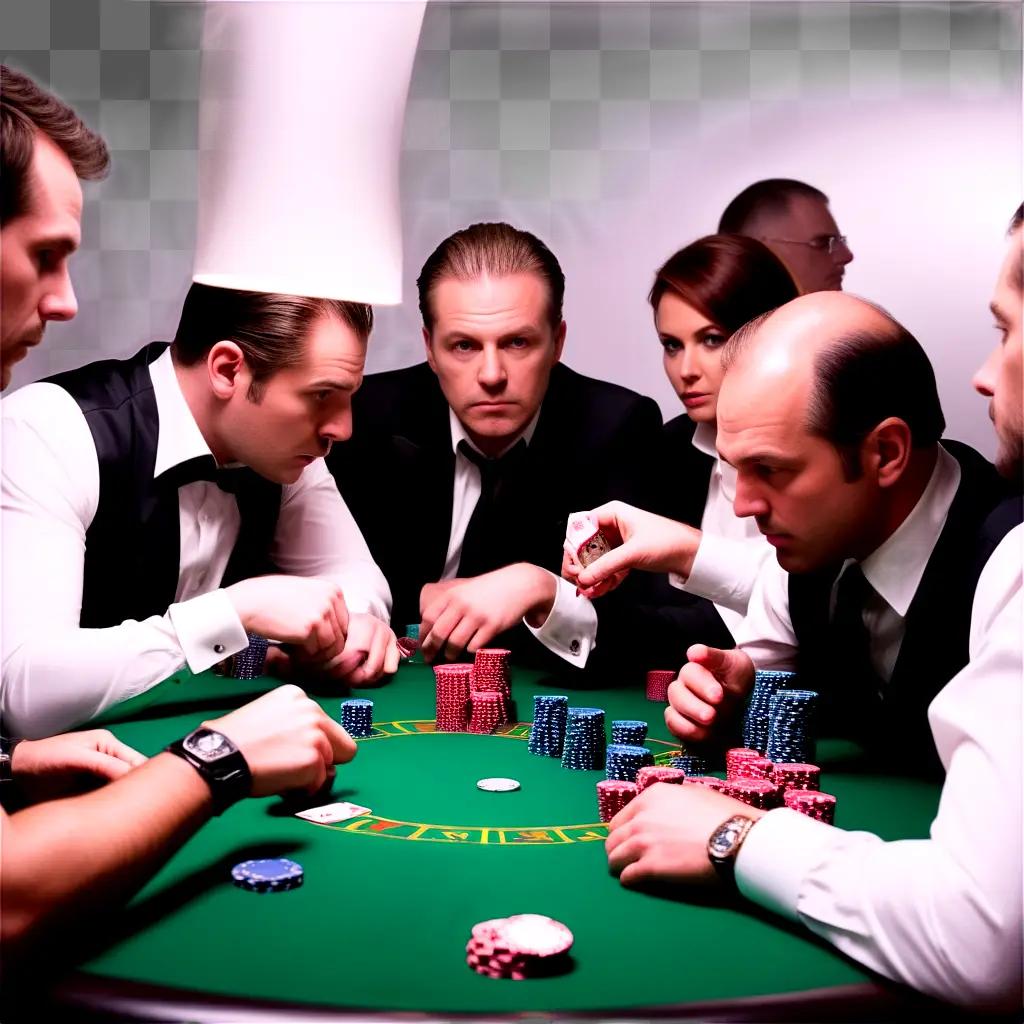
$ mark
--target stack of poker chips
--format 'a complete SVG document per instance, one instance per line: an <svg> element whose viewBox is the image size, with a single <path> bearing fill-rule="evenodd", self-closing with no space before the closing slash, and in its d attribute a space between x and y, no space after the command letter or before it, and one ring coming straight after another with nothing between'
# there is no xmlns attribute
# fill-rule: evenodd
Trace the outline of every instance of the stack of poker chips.
<svg viewBox="0 0 1024 1024"><path fill-rule="evenodd" d="M424 659L419 653L420 631L420 627L417 622L416 624L410 624L405 627L405 638L411 641L415 641L415 647L408 659L412 663L423 663Z"/></svg>
<svg viewBox="0 0 1024 1024"><path fill-rule="evenodd" d="M613 744L608 746L606 758L606 777L611 780L635 782L640 769L654 764L653 754L647 747L638 746Z"/></svg>
<svg viewBox="0 0 1024 1024"><path fill-rule="evenodd" d="M677 677L677 673L669 670L652 670L647 672L646 679L646 695L648 700L665 703L668 699L668 688Z"/></svg>
<svg viewBox="0 0 1024 1024"><path fill-rule="evenodd" d="M598 770L604 765L605 755L605 713L601 709L586 707L569 707L566 732L561 764L564 768L575 770Z"/></svg>
<svg viewBox="0 0 1024 1024"><path fill-rule="evenodd" d="M497 726L507 721L505 710L505 701L502 694L496 690L481 690L470 693L471 715L470 713L469 732L487 734L493 732Z"/></svg>
<svg viewBox="0 0 1024 1024"><path fill-rule="evenodd" d="M744 721L743 743L745 747L752 748L764 754L767 749L769 729L771 698L781 690L790 687L795 677L795 673L783 671L760 670L755 673L754 686L749 698Z"/></svg>
<svg viewBox="0 0 1024 1024"><path fill-rule="evenodd" d="M651 765L640 768L637 773L636 782L637 794L641 793L652 785L661 782L673 784L682 784L688 780L686 774L680 770L675 768L656 765Z"/></svg>
<svg viewBox="0 0 1024 1024"><path fill-rule="evenodd" d="M773 782L768 779L760 778L738 778L728 782L727 791L729 795L751 806L763 809L770 809L779 805L780 799L779 787Z"/></svg>
<svg viewBox="0 0 1024 1024"><path fill-rule="evenodd" d="M639 746L643 746L647 736L648 725L645 721L633 720L614 720L611 724L611 744L621 744Z"/></svg>
<svg viewBox="0 0 1024 1024"><path fill-rule="evenodd" d="M477 691L498 691L507 705L511 702L510 671L511 650L496 648L482 648L476 652L473 669L473 679L472 690Z"/></svg>
<svg viewBox="0 0 1024 1024"><path fill-rule="evenodd" d="M261 893L286 891L301 887L304 879L304 869L297 862L284 858L248 860L235 865L232 871L232 877L235 885L248 891Z"/></svg>
<svg viewBox="0 0 1024 1024"><path fill-rule="evenodd" d="M813 721L818 699L817 692L805 690L781 690L771 698L769 714L769 731L765 757L776 763L813 762L815 756Z"/></svg>
<svg viewBox="0 0 1024 1024"><path fill-rule="evenodd" d="M354 738L360 738L372 735L373 729L373 712L374 702L368 699L354 698L343 701L341 705L341 726Z"/></svg>
<svg viewBox="0 0 1024 1024"><path fill-rule="evenodd" d="M826 823L833 824L836 804L836 797L830 794L805 790L787 790L783 797L784 806Z"/></svg>
<svg viewBox="0 0 1024 1024"><path fill-rule="evenodd" d="M466 731L469 725L469 709L472 673L472 666L465 664L442 664L434 667L436 690L436 730L440 732L455 732Z"/></svg>
<svg viewBox="0 0 1024 1024"><path fill-rule="evenodd" d="M561 757L563 753L567 721L568 697L559 695L535 695L534 700L534 715L528 742L528 749L531 754L550 757Z"/></svg>
<svg viewBox="0 0 1024 1024"><path fill-rule="evenodd" d="M599 781L596 786L600 821L605 822L609 821L631 801L638 793L637 785L633 782L609 779Z"/></svg>
<svg viewBox="0 0 1024 1024"><path fill-rule="evenodd" d="M560 974L569 968L568 953L574 941L571 931L564 925L550 918L531 913L481 922L474 926L466 949L468 966L481 975L497 979L523 980Z"/></svg>
<svg viewBox="0 0 1024 1024"><path fill-rule="evenodd" d="M773 765L772 778L780 787L783 794L792 790L816 791L820 789L820 779L821 771L819 767L812 764L788 763Z"/></svg>
<svg viewBox="0 0 1024 1024"><path fill-rule="evenodd" d="M707 769L707 763L705 758L695 755L680 754L669 759L669 765L682 771L688 776L694 777L706 775Z"/></svg>
<svg viewBox="0 0 1024 1024"><path fill-rule="evenodd" d="M774 782L773 773L774 767L773 762L764 757L742 759L738 764L737 778L764 779Z"/></svg>
<svg viewBox="0 0 1024 1024"><path fill-rule="evenodd" d="M725 757L726 765L726 778L730 780L747 776L746 763L764 760L758 750L743 747L727 749Z"/></svg>

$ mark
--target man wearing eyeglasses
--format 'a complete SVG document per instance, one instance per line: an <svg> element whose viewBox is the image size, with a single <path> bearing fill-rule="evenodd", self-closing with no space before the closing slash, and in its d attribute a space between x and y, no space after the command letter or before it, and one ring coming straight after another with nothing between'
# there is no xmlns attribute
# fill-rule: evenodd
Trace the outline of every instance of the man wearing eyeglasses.
<svg viewBox="0 0 1024 1024"><path fill-rule="evenodd" d="M718 231L754 237L766 244L786 265L803 293L841 289L845 268L854 258L830 211L828 196L812 186L792 179L766 179L748 186L729 203L720 219Z"/></svg>

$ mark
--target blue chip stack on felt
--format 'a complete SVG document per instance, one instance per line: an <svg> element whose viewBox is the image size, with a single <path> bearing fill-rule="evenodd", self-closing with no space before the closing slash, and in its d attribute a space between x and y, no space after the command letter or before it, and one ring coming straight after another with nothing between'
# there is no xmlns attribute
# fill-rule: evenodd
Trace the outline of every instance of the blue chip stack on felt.
<svg viewBox="0 0 1024 1024"><path fill-rule="evenodd" d="M367 699L354 698L343 701L341 705L341 723L344 729L354 738L367 737L373 734L373 713L374 701Z"/></svg>
<svg viewBox="0 0 1024 1024"><path fill-rule="evenodd" d="M294 861L284 858L250 860L239 863L232 870L232 877L235 885L248 891L263 893L268 892L281 892L297 888L303 884L304 871L301 865Z"/></svg>
<svg viewBox="0 0 1024 1024"><path fill-rule="evenodd" d="M805 690L781 690L771 698L769 716L769 731L765 755L770 761L778 763L813 763L815 756L814 717L819 697L817 692Z"/></svg>
<svg viewBox="0 0 1024 1024"><path fill-rule="evenodd" d="M529 753L539 756L562 757L567 724L568 696L536 695L534 699L534 716L528 742Z"/></svg>
<svg viewBox="0 0 1024 1024"><path fill-rule="evenodd" d="M569 707L568 713L566 733L562 759L562 767L574 770L598 770L603 766L605 757L605 713L602 709L583 707Z"/></svg>
<svg viewBox="0 0 1024 1024"><path fill-rule="evenodd" d="M795 677L795 672L765 670L755 672L754 686L749 698L744 723L743 746L764 753L767 749L769 729L770 699L778 692L791 686Z"/></svg>
<svg viewBox="0 0 1024 1024"><path fill-rule="evenodd" d="M639 768L655 764L653 755L648 748L641 746L614 744L608 746L606 758L606 779L613 780L635 782Z"/></svg>
<svg viewBox="0 0 1024 1024"><path fill-rule="evenodd" d="M707 774L707 763L705 758L694 755L681 755L670 758L669 763L671 767L680 769L688 776L702 776Z"/></svg>
<svg viewBox="0 0 1024 1024"><path fill-rule="evenodd" d="M633 720L614 720L611 724L611 744L624 745L643 746L647 736L648 725L645 721Z"/></svg>

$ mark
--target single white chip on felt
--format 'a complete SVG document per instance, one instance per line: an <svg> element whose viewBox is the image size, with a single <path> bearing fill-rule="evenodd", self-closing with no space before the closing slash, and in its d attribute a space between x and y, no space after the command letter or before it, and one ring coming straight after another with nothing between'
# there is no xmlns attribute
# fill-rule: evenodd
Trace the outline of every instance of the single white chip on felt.
<svg viewBox="0 0 1024 1024"><path fill-rule="evenodd" d="M520 789L520 784L518 780L507 778L486 778L478 780L477 784L477 788L490 792L510 792Z"/></svg>
<svg viewBox="0 0 1024 1024"><path fill-rule="evenodd" d="M348 802L337 802L325 805L296 812L296 816L316 823L334 823L371 813L371 809Z"/></svg>

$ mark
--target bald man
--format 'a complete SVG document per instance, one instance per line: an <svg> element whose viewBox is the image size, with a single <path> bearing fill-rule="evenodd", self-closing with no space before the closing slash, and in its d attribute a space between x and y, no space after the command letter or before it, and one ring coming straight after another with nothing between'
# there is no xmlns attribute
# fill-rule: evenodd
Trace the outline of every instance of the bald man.
<svg viewBox="0 0 1024 1024"><path fill-rule="evenodd" d="M737 469L736 515L753 517L776 553L757 582L733 652L697 647L670 693L669 728L684 741L703 741L725 730L749 692L756 667L799 670L802 685L822 693L821 730L851 737L870 749L877 760L899 770L938 775L941 770L925 712L935 693L967 663L971 602L979 568L977 556L981 526L1005 493L993 467L971 448L954 441L939 442L944 426L932 368L920 344L888 314L862 299L836 292L824 292L799 298L743 327L728 343L724 358L728 368L719 401L717 446L722 457ZM579 576L583 588L631 565L677 572L672 530L661 526L660 555L636 560L654 534L635 511L618 508L599 513L627 542Z"/></svg>
<svg viewBox="0 0 1024 1024"><path fill-rule="evenodd" d="M715 851L734 867L733 878L743 896L806 927L871 969L934 996L978 1010L999 1010L1018 1018L1022 1002L1022 708L1021 703L1024 531L1021 525L1022 377L1021 373L1024 206L1012 218L1010 241L991 308L1000 334L999 344L974 379L975 389L991 399L991 414L999 440L998 466L1016 487L1015 499L1000 506L982 530L995 545L978 579L971 610L969 664L947 684L927 711L947 776L929 839L888 842L865 832L846 832L783 808L762 812L700 786L652 786L612 820L607 846L610 865L625 884L714 882L710 835L722 838ZM749 385L738 371L748 354L739 356L719 397L730 411L732 451L745 443L735 401ZM1009 521L1005 511L1015 505L1016 515Z"/></svg>

